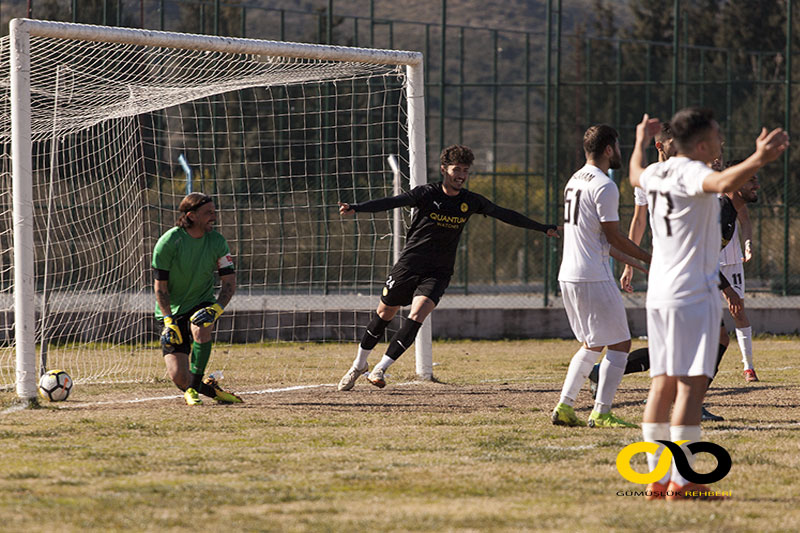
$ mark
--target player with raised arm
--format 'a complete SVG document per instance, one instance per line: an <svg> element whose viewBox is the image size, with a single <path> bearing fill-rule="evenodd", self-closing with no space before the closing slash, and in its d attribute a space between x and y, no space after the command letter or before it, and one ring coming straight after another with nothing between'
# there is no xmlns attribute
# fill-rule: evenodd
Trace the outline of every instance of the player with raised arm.
<svg viewBox="0 0 800 533"><path fill-rule="evenodd" d="M202 380L212 348L211 332L214 324L230 301L236 289L234 266L225 237L212 229L217 217L212 197L196 192L186 196L179 205L180 216L176 225L161 236L154 249L152 261L156 302L155 315L164 324L160 339L168 374L177 387L183 391L187 405L202 405L199 393L212 398L219 403L242 403L242 398L221 389L216 379L210 376ZM214 299L214 271L219 274L221 283L220 295Z"/></svg>
<svg viewBox="0 0 800 533"><path fill-rule="evenodd" d="M580 426L587 425L574 413L574 403L579 391L604 348L609 348L600 365L598 394L588 424L594 427L637 427L615 416L611 411L613 399L624 372L631 343L623 300L616 286L609 262L609 256L644 270L635 259L650 262L650 254L638 247L620 232L618 210L619 190L607 172L622 167L617 131L605 124L590 127L584 134L583 142L586 164L571 177L565 188L564 227L564 250L558 278L571 329L582 346L572 357L559 400L550 418L555 425Z"/></svg>
<svg viewBox="0 0 800 533"><path fill-rule="evenodd" d="M645 232L647 225L648 202L644 191L639 187L634 187L634 213L629 227L628 238L633 242L638 245L640 244ZM654 137L654 144L658 154L658 161L661 162L665 161L675 154L675 148L673 144L672 132L668 122L661 123L661 129ZM626 264L620 279L620 288L630 293L634 291L631 283L633 275L633 268Z"/></svg>
<svg viewBox="0 0 800 533"><path fill-rule="evenodd" d="M718 298L720 225L719 220L720 208L716 193L735 191L756 173L758 169L780 156L788 145L788 136L781 128L768 132L764 128L756 141L756 150L748 159L721 172L714 171L709 165L721 155L721 137L718 124L709 109L687 108L677 112L670 122L678 154L667 161L646 166L644 151L661 124L645 115L637 128L637 137L630 163L630 182L647 192L650 205L653 240L653 258L649 275L647 302L647 321L652 380L642 426L644 441L683 441L684 454L687 445L701 440L701 407L708 383L714 372L721 314ZM705 486L691 483L682 476L673 463L672 471L663 479L649 485L649 499L664 497L671 499L692 498L701 493L705 499L716 499ZM648 466L653 470L656 466L661 453L647 455ZM694 454L686 453L689 464L693 464Z"/></svg>
<svg viewBox="0 0 800 533"><path fill-rule="evenodd" d="M377 212L408 206L415 208L401 256L387 277L377 309L362 337L355 360L337 386L340 391L350 390L361 375L367 372L369 355L398 311L404 306L411 304L411 309L401 327L392 337L381 361L375 365L367 380L373 385L383 389L385 385L385 372L413 343L422 324L438 303L450 281L453 271L459 239L470 216L477 214L487 215L512 225L543 232L550 237L558 237L557 226L541 224L515 211L498 206L484 197L465 188L474 156L470 148L457 144L444 149L440 156L440 172L444 179L440 182L421 185L399 195L355 204L339 202L339 213L345 217L360 212Z"/></svg>

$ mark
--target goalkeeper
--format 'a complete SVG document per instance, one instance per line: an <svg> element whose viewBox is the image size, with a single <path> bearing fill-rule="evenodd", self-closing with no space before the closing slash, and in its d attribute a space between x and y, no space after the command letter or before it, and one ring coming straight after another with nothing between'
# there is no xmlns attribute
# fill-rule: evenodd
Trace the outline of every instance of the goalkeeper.
<svg viewBox="0 0 800 533"><path fill-rule="evenodd" d="M214 324L235 292L235 272L228 245L224 237L213 229L216 218L215 206L210 196L200 193L190 193L179 204L180 215L177 225L162 235L155 246L152 262L156 302L155 315L162 322L161 343L168 374L177 387L184 391L184 397L188 405L201 405L200 393L220 403L230 404L243 402L237 395L222 390L213 376L203 378L212 348L211 332ZM214 270L219 274L222 286L218 298L214 298Z"/></svg>

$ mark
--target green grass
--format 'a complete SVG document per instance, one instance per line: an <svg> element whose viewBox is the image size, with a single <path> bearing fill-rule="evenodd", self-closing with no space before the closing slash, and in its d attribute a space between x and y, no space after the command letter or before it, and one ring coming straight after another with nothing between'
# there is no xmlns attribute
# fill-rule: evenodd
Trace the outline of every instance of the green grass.
<svg viewBox="0 0 800 533"><path fill-rule="evenodd" d="M568 362L578 343L565 341L443 342L434 344L436 383L407 384L413 377L413 357L408 353L391 370L387 389L377 390L360 380L353 391L340 394L331 386L273 393L245 394L245 405L187 407L170 384L162 380L142 384L78 385L69 401L28 410L6 410L14 400L12 392L0 392L0 469L0 511L4 522L0 531L184 531L188 529L219 531L645 531L800 531L796 486L800 378L794 363L798 340L763 338L754 343L760 383L744 384L737 349L732 347L707 398L708 408L726 417L726 422L704 425L704 439L724 446L732 456L733 470L715 486L734 495L726 502L646 502L623 493L641 488L624 480L614 468L616 455L625 445L642 439L640 431L555 427L548 416L557 399ZM260 377L276 372L269 365L286 364L286 355L326 354L324 366L346 371L355 349L350 345L280 345L259 347L264 353L279 352L280 357L237 357L233 347L223 384L232 390L253 393L266 388ZM641 374L624 377L614 410L624 418L640 422L649 379ZM576 404L578 414L587 417L592 403L585 389ZM714 463L700 458L698 470L710 471ZM133 398L165 398L172 398L130 403Z"/></svg>

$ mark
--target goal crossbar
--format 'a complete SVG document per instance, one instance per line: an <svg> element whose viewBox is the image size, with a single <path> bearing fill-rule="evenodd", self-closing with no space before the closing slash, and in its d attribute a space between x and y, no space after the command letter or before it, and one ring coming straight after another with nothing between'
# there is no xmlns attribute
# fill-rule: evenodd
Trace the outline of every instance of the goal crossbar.
<svg viewBox="0 0 800 533"><path fill-rule="evenodd" d="M406 88L409 170L409 183L411 187L426 183L423 58L420 52L383 50L212 36L24 19L15 19L10 22L10 67L11 149L14 280L14 321L16 361L16 392L21 399L33 400L37 395L36 348L36 307L35 288L33 167L32 160L31 48L31 37L39 37L225 53L296 59L404 66L406 71ZM432 379L431 326L429 319L420 331L416 344L416 372L421 379Z"/></svg>
<svg viewBox="0 0 800 533"><path fill-rule="evenodd" d="M306 59L413 66L422 64L422 52L402 51L274 41L242 38L200 35L130 28L108 27L83 24L27 19L13 19L10 23L11 31L19 37L23 32L31 36L159 47L209 51L225 53L267 55Z"/></svg>

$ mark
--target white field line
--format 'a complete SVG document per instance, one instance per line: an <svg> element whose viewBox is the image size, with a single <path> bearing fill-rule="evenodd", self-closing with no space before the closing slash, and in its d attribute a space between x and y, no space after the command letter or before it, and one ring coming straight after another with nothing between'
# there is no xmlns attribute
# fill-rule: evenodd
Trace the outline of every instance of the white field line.
<svg viewBox="0 0 800 533"><path fill-rule="evenodd" d="M67 404L56 405L60 408L89 407L105 405L115 405L141 403L146 402L178 399L184 396L176 393L175 395L162 396L143 398L137 398L129 400L122 400L95 402L81 402L83 403L70 402ZM316 385L306 385L281 388L272 388L253 391L237 392L236 395L254 395L276 393L298 390L328 387L334 387L334 384L318 384Z"/></svg>
<svg viewBox="0 0 800 533"><path fill-rule="evenodd" d="M172 400L182 398L180 394L161 396L142 398L138 398L127 400L120 400L96 402L75 402L52 404L55 408L79 408L109 405L119 405L139 403L154 401ZM270 394L318 388L336 387L336 384L316 384L312 385L303 385L280 388L272 388L250 391L236 392L236 394L241 396ZM421 381L409 381L411 382L392 383L392 387L399 386L404 386L425 383Z"/></svg>

